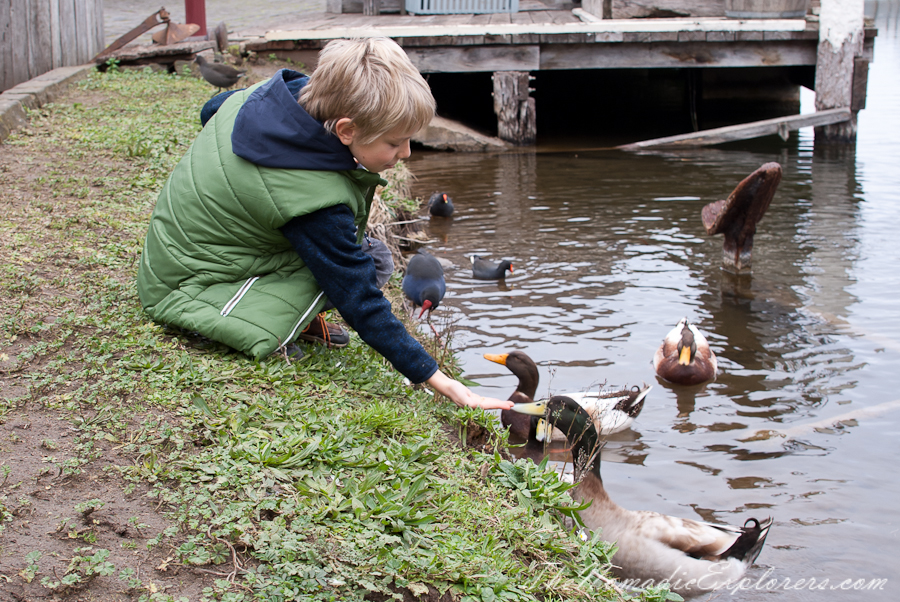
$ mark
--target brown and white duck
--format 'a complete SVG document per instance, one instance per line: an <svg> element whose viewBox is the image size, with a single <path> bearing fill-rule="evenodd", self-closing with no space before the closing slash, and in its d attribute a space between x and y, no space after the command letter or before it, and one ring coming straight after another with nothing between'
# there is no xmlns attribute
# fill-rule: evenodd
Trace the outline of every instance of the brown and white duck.
<svg viewBox="0 0 900 602"><path fill-rule="evenodd" d="M717 360L704 335L685 316L666 336L654 356L653 365L658 375L665 380L676 384L687 385L695 385L715 379L717 374Z"/></svg>
<svg viewBox="0 0 900 602"><path fill-rule="evenodd" d="M600 531L604 540L616 543L618 549L613 557L614 571L619 578L659 584L668 582L672 590L684 597L718 589L739 579L758 557L772 523L771 517L761 521L754 518L747 519L742 527L715 524L669 516L650 511L634 511L623 508L611 500L605 489L600 473L600 440L590 415L574 400L565 396L554 396L544 403L516 404L514 411L530 415L546 415L553 424L567 435L575 463L575 480L579 485L572 491L575 501L591 502L590 506L578 513L586 528Z"/></svg>
<svg viewBox="0 0 900 602"><path fill-rule="evenodd" d="M591 391L566 394L587 410L594 419L595 427L601 435L607 435L622 431L631 426L634 420L642 410L646 397L652 387L646 385L615 391ZM504 365L519 379L516 389L509 399L515 403L528 403L533 401L539 381L539 372L536 364L527 354L519 350L505 354L484 354L485 359ZM537 441L563 441L567 438L563 433L552 428L547 421L539 420L536 425L527 422L511 410L504 410L501 414L501 422L519 437L527 438L532 428Z"/></svg>

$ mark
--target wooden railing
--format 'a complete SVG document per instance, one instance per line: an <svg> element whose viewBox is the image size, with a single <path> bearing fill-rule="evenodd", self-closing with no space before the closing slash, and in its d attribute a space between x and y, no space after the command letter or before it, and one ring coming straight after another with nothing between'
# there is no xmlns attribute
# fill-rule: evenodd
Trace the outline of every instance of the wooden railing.
<svg viewBox="0 0 900 602"><path fill-rule="evenodd" d="M0 0L0 7L10 10L0 10L0 91L8 89L17 84L31 79L55 68L88 63L104 46L103 17L103 0Z"/></svg>

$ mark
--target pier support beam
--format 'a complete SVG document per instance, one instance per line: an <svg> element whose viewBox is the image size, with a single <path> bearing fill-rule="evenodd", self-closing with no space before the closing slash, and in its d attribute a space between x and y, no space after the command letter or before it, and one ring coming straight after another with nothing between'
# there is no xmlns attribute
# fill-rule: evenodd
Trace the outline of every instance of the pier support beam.
<svg viewBox="0 0 900 602"><path fill-rule="evenodd" d="M494 111L498 118L498 137L503 140L518 145L527 145L534 144L536 139L536 114L535 99L528 96L532 90L529 86L529 82L533 79L527 72L519 71L499 71L493 73L493 97Z"/></svg>
<svg viewBox="0 0 900 602"><path fill-rule="evenodd" d="M856 141L857 111L864 106L865 86L868 64L864 57L863 47L864 39L864 0L821 0L819 41L815 77L816 107L817 111L846 107L853 108L851 119L846 122L816 128L815 135L816 140L843 142Z"/></svg>

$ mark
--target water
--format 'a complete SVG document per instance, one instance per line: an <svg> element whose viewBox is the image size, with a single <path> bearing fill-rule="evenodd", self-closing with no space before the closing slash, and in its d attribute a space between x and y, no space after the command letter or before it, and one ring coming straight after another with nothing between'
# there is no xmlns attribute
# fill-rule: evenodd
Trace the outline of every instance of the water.
<svg viewBox="0 0 900 602"><path fill-rule="evenodd" d="M869 78L868 108L860 114L857 147L814 147L811 131L790 142L766 140L688 151L636 154L582 151L495 156L418 152L408 163L418 179L413 193L425 197L437 190L450 192L457 210L451 223L430 223L431 252L452 261L443 312L455 325L454 341L468 378L479 382L478 393L506 398L516 383L504 368L481 358L482 354L522 349L538 362L541 374L540 394L647 383L655 385L634 428L611 437L603 453L603 477L612 498L626 508L653 510L677 516L740 524L749 516L774 516L775 522L757 565L748 573L754 583L732 596L740 600L894 600L900 571L899 481L893 468L900 451L900 407L885 406L900 399L900 280L894 234L900 230L900 171L897 167L900 100L898 84L898 2L883 2L867 6L880 28ZM739 278L720 270L722 239L705 235L699 216L704 204L726 197L739 181L767 161L778 161L785 176L755 238L752 276ZM698 323L719 358L720 375L715 382L695 387L672 386L656 378L651 362L656 346L683 315ZM473 281L467 257L473 253L514 260L515 272L502 283ZM887 580L882 589L863 591L833 589L875 579ZM786 435L747 440L759 430L786 429ZM854 413L835 427L829 418Z"/></svg>

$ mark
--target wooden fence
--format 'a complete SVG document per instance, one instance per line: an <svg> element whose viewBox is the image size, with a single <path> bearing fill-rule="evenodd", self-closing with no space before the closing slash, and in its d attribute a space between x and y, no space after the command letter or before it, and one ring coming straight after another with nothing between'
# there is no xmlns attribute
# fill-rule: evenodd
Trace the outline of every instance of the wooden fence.
<svg viewBox="0 0 900 602"><path fill-rule="evenodd" d="M103 0L0 0L0 92L58 67L87 64L104 47L103 16Z"/></svg>

